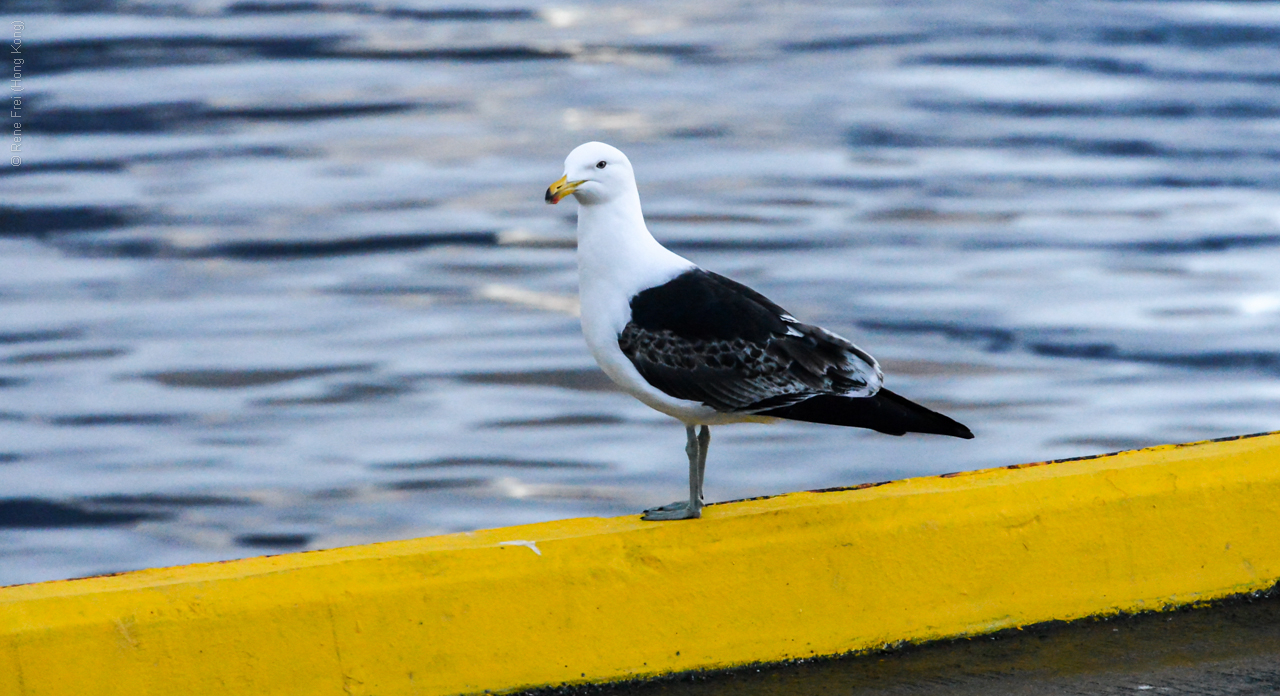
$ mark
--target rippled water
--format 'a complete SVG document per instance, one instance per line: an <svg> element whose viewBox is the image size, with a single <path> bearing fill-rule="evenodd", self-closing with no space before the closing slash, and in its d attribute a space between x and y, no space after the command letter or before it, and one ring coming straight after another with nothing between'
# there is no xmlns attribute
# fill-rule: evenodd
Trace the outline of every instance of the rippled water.
<svg viewBox="0 0 1280 696"><path fill-rule="evenodd" d="M601 138L631 155L655 236L699 263L754 286L802 318L848 335L884 362L890 387L971 425L978 439L902 437L804 424L715 428L707 482L708 499L722 500L1276 429L1280 393L1280 8L1252 3L584 3L574 5L422 0L16 0L5 20L23 22L24 161L0 174L0 583L14 583L587 515L621 515L680 497L685 483L682 427L612 389L587 352L576 327L572 202L548 208L541 197L574 144Z"/></svg>

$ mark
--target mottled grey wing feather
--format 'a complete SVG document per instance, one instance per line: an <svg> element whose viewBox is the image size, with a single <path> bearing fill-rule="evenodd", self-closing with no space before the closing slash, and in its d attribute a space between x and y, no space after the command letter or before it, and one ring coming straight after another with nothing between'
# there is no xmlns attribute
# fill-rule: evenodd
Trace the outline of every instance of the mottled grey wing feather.
<svg viewBox="0 0 1280 696"><path fill-rule="evenodd" d="M881 377L875 360L848 341L821 328L800 323L764 297L726 278L699 270L636 296L632 303L633 317L619 336L620 348L648 383L672 397L701 402L721 412L752 413L788 406L820 394L870 396L879 388ZM739 332L725 317L741 317Z"/></svg>

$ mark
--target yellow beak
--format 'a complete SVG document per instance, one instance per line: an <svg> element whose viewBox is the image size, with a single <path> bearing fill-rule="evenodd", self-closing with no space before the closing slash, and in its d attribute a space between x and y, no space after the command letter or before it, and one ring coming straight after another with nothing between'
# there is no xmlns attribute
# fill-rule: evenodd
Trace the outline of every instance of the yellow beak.
<svg viewBox="0 0 1280 696"><path fill-rule="evenodd" d="M571 182L567 182L567 174L548 187L545 196L545 201L550 204L556 204L561 200L574 192L576 188L585 182L585 180Z"/></svg>

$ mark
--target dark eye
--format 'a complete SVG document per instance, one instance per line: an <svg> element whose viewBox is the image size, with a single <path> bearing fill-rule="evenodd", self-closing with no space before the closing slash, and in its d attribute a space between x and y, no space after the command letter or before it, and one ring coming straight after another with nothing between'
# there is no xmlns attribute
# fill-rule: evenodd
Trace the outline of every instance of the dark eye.
<svg viewBox="0 0 1280 696"><path fill-rule="evenodd" d="M603 169L607 166L607 162L602 160L602 161L597 162L595 166L596 166L597 169Z"/></svg>

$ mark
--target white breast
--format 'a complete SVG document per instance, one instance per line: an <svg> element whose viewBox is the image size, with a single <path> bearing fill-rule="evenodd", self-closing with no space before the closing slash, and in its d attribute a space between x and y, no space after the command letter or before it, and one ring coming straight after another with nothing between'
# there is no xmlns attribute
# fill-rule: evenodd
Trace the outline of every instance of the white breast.
<svg viewBox="0 0 1280 696"><path fill-rule="evenodd" d="M711 424L749 420L745 417L719 413L698 402L674 398L649 385L619 348L618 337L630 319L630 302L632 297L646 289L660 285L697 266L661 246L644 226L637 199L633 210L619 204L581 206L579 210L578 233L578 262L582 328L588 347L603 371L623 389L650 407L688 423Z"/></svg>

